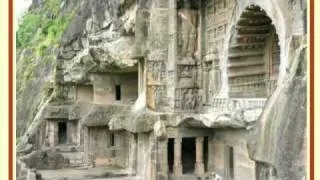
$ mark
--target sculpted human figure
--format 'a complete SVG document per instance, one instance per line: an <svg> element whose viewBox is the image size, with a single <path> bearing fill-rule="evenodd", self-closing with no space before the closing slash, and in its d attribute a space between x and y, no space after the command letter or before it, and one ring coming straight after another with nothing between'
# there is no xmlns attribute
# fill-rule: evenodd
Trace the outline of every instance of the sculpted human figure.
<svg viewBox="0 0 320 180"><path fill-rule="evenodd" d="M197 73L198 69L194 67L192 69L192 80L195 86L199 85L198 82L199 84L198 75L198 71Z"/></svg>
<svg viewBox="0 0 320 180"><path fill-rule="evenodd" d="M181 73L181 76L185 77L189 75L188 67L184 67Z"/></svg>
<svg viewBox="0 0 320 180"><path fill-rule="evenodd" d="M187 110L191 110L193 108L194 102L194 94L192 93L192 89L189 89L187 93L185 95L185 109Z"/></svg>
<svg viewBox="0 0 320 180"><path fill-rule="evenodd" d="M197 104L198 108L202 105L203 101L202 103L203 100L202 97L203 91L204 90L200 89L197 95Z"/></svg>
<svg viewBox="0 0 320 180"><path fill-rule="evenodd" d="M178 16L180 20L181 24L181 33L182 35L180 40L180 44L182 44L182 49L181 54L182 58L186 59L187 60L193 60L195 51L196 51L197 47L197 28L198 24L197 20L198 16L198 12L195 10L191 9L191 5L190 0L183 0L183 6L178 12Z"/></svg>
<svg viewBox="0 0 320 180"><path fill-rule="evenodd" d="M155 95L155 100L154 98L155 104L156 107L160 105L160 104L161 98L160 100L161 96L161 91L160 93L161 89L160 87L155 87L154 93Z"/></svg>
<svg viewBox="0 0 320 180"><path fill-rule="evenodd" d="M160 64L159 63L155 63L154 62L153 67L152 71L153 69L153 75L154 73L153 77L155 80L159 80L160 78Z"/></svg>

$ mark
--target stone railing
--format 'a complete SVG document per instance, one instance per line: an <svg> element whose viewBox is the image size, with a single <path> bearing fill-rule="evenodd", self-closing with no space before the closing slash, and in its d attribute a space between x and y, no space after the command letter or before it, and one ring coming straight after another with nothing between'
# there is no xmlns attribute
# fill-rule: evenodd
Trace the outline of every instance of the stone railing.
<svg viewBox="0 0 320 180"><path fill-rule="evenodd" d="M239 109L245 109L262 108L264 107L266 100L266 98L230 98L232 99L224 98L214 98L211 104L211 109L216 110L231 111Z"/></svg>

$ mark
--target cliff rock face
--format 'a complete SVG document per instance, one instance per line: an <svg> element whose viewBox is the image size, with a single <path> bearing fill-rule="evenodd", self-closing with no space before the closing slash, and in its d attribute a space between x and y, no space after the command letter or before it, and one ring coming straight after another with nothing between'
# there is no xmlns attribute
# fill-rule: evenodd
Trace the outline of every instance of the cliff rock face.
<svg viewBox="0 0 320 180"><path fill-rule="evenodd" d="M34 128L29 128L37 114L48 98L52 93L56 94L54 100L57 100L59 96L68 99L62 94L69 89L59 89L59 83L63 81L67 83L80 82L85 82L89 80L88 72L112 71L131 71L137 61L132 60L134 44L135 18L135 10L136 6L135 1L129 0L116 1L118 0L107 1L81 0L83 1L63 0L58 5L59 16L65 16L73 14L58 44L47 47L40 57L38 54L32 42L23 47L18 47L17 52L17 79L16 94L17 128L16 133L18 138L24 134L34 134ZM29 10L47 10L44 3L52 1L34 1ZM57 16L49 11L42 18ZM42 31L41 24L37 31Z"/></svg>
<svg viewBox="0 0 320 180"><path fill-rule="evenodd" d="M235 147L235 163L232 168L239 168L235 178L254 177L258 180L281 179L299 180L305 177L306 143L306 86L307 82L306 67L306 27L305 22L306 2L293 0L269 1L258 0L240 1L191 0L193 10L183 6L182 1L146 0L62 0L58 3L54 0L34 0L29 12L42 12L40 20L46 20L45 25L41 24L34 30L35 36L26 46L26 39L20 37L17 59L17 137L21 137L17 147L19 152L30 152L33 148L30 141L32 135L39 134L37 148L41 148L45 136L51 142L50 147L63 144L57 141L58 122L69 123L71 119L74 125L70 142L79 146L86 145L90 131L96 132L97 127L103 127L101 131L126 132L128 136L121 136L130 146L124 146L124 154L131 154L129 168L144 169L141 174L158 173L160 179L167 179L161 175L167 173L167 138L178 139L194 136L201 139L205 135L213 139L211 153L214 157L206 161L213 164L210 170L217 171L229 180L227 164L220 163L228 160L223 158L228 151L226 147ZM188 23L181 14L184 9L198 12L201 17L192 34L188 34ZM31 168L40 168L46 161L33 164L32 159L41 159L43 154L39 151L30 155L26 162ZM49 169L64 167L64 158L53 155L45 158L58 160L59 167L45 167ZM126 94L119 98L116 88L121 85ZM248 144L250 159L246 148L248 135L250 140ZM183 53L187 44L189 53ZM37 14L33 14L29 19L34 20ZM147 162L134 162L150 158ZM180 148L175 148L178 158ZM250 165L241 169L242 163ZM202 47L194 52L196 46ZM123 79L129 80L122 84ZM194 37L199 38L196 43ZM198 130L205 134L198 134Z"/></svg>
<svg viewBox="0 0 320 180"><path fill-rule="evenodd" d="M266 180L272 177L285 180L300 180L307 177L305 173L307 143L306 134L306 125L307 87L307 76L305 67L306 59L306 52L305 46L302 45L294 54L292 63L285 82L277 88L273 95L269 99L263 112L258 121L251 138L252 141L249 144L249 151L251 158L257 162L259 171L259 176L261 180Z"/></svg>
<svg viewBox="0 0 320 180"><path fill-rule="evenodd" d="M130 72L130 67L134 66L135 62L132 58L133 54L134 42L135 20L135 1L130 0L124 1L89 1L82 1L80 10L72 21L62 37L61 43L61 47L58 59L64 61L64 66L61 71L64 82L85 82L89 80L88 73L111 71L115 71L127 68Z"/></svg>
<svg viewBox="0 0 320 180"><path fill-rule="evenodd" d="M53 87L51 83L53 78L55 63L55 53L57 52L56 48L48 48L46 57L36 57L35 52L28 48L21 50L21 53L18 53L17 57L16 80L16 129L16 134L18 138L25 132L32 121L43 102L51 92Z"/></svg>

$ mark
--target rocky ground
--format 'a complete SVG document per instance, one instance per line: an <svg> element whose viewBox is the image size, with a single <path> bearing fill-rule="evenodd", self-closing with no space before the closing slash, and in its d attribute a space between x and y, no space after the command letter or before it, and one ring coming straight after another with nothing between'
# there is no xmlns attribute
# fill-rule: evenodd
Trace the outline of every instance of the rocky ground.
<svg viewBox="0 0 320 180"><path fill-rule="evenodd" d="M98 167L94 168L78 168L54 170L42 170L38 171L42 176L43 180L92 180L97 179L101 180L105 179L112 180L121 180L119 179L128 180L136 180L140 179L138 177L130 176L127 175L127 171L122 169L118 169L114 167Z"/></svg>

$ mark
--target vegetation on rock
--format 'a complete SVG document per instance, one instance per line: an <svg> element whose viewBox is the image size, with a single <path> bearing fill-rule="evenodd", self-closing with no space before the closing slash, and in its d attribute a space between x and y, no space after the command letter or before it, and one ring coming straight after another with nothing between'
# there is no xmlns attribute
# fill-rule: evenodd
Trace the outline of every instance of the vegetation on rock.
<svg viewBox="0 0 320 180"><path fill-rule="evenodd" d="M16 32L16 43L17 57L16 61L17 65L16 70L16 88L17 110L17 137L19 137L26 131L27 127L32 121L36 113L41 107L41 102L44 97L49 97L53 87L51 83L52 78L54 77L56 60L56 52L59 46L61 37L75 13L77 9L76 8L66 9L64 0L43 0L41 3L36 5L32 4L28 11L23 16Z"/></svg>
<svg viewBox="0 0 320 180"><path fill-rule="evenodd" d="M31 47L35 48L38 56L43 56L45 51L49 46L58 45L60 38L67 26L69 22L73 16L73 13L64 14L60 11L60 7L61 1L53 0L45 0L43 3L43 7L35 9L30 9L23 17L16 33L16 38L17 48L22 48Z"/></svg>

